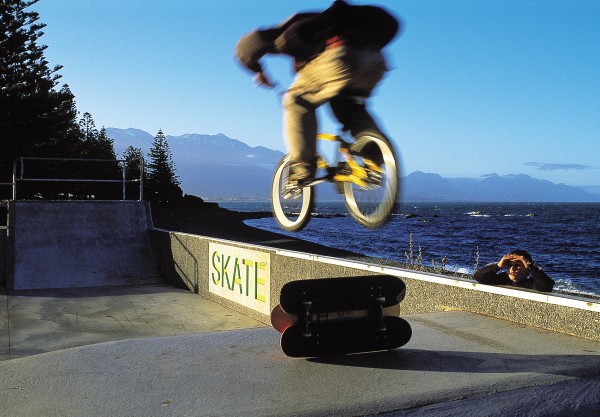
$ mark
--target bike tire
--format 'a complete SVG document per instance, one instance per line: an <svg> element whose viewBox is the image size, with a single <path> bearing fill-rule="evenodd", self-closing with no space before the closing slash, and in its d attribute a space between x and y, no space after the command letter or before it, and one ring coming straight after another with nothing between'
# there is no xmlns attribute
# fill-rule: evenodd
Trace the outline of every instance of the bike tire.
<svg viewBox="0 0 600 417"><path fill-rule="evenodd" d="M353 218L360 224L369 228L378 228L387 222L393 210L399 191L399 169L397 157L392 145L384 136L377 132L367 131L356 136L356 140L350 147L350 152L359 164L364 165L364 158L368 158L381 167L383 171L375 181L370 181L365 188L351 182L343 182L343 188L347 209Z"/></svg>
<svg viewBox="0 0 600 417"><path fill-rule="evenodd" d="M271 195L272 209L275 218L281 228L287 231L298 231L304 228L309 222L314 205L315 193L313 187L304 187L300 190L299 194L292 197L285 197L286 192L285 187L289 173L290 168L289 155L287 155L280 160L275 170L272 183L272 191Z"/></svg>

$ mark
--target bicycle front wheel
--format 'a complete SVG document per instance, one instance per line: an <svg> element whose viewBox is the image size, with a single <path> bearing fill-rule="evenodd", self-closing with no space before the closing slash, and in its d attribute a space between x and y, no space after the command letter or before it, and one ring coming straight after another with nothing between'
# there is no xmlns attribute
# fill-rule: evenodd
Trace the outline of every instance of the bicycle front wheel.
<svg viewBox="0 0 600 417"><path fill-rule="evenodd" d="M288 179L290 171L290 164L289 155L287 155L278 163L273 177L271 198L272 202L272 209L276 220L283 229L289 231L298 231L302 229L307 225L314 207L314 191L312 187L304 187L290 186Z"/></svg>
<svg viewBox="0 0 600 417"><path fill-rule="evenodd" d="M382 226L389 218L393 210L398 193L399 185L399 173L396 155L390 142L380 134L375 132L364 132L356 136L356 140L350 147L350 151L357 163L366 169L368 177L365 186L360 186L352 182L344 182L343 187L346 205L352 217L360 224L370 228L376 228Z"/></svg>

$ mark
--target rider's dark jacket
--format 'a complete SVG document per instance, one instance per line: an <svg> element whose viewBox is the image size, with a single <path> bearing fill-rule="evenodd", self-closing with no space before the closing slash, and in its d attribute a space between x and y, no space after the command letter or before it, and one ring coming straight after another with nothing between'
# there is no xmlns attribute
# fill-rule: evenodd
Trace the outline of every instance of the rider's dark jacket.
<svg viewBox="0 0 600 417"><path fill-rule="evenodd" d="M293 56L297 60L307 59L312 56L319 53L320 46L316 45L310 46L307 44L302 52L299 47L295 56L288 52L284 51L283 44L284 33L293 25L310 17L317 15L317 13L300 13L292 16L273 28L256 30L245 35L241 38L236 46L236 55L241 64L252 72L260 72L261 68L260 59L265 55L270 53L275 54L285 54Z"/></svg>
<svg viewBox="0 0 600 417"><path fill-rule="evenodd" d="M399 21L385 10L375 6L352 6L340 0L336 0L329 8L319 13L313 12L299 13L292 16L273 28L255 30L242 37L236 46L236 55L241 64L252 72L261 72L260 60L266 53L291 55L296 61L309 61L323 51L332 40L341 41L352 47L381 49L395 37L399 29Z"/></svg>
<svg viewBox="0 0 600 417"><path fill-rule="evenodd" d="M476 271L473 277L476 281L482 284L493 285L499 285L530 289L543 292L551 292L555 283L548 275L539 268L535 266L532 266L529 271L529 276L526 280L516 283L509 278L508 273L504 272L498 273L498 267L496 263L490 263L481 269Z"/></svg>

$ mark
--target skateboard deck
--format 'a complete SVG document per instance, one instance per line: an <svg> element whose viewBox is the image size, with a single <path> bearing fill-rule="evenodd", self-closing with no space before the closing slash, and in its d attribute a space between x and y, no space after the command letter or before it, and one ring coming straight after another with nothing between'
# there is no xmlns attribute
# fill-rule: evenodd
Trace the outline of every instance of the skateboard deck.
<svg viewBox="0 0 600 417"><path fill-rule="evenodd" d="M280 296L280 305L285 312L292 314L302 314L306 310L302 303L311 302L311 313L366 309L372 308L377 299L383 298L383 307L394 306L404 299L406 288L404 282L399 278L388 275L378 275L374 276L366 276L302 280L288 282L282 288Z"/></svg>
<svg viewBox="0 0 600 417"><path fill-rule="evenodd" d="M300 324L293 325L284 331L281 338L281 348L286 355L292 357L318 357L395 349L404 345L409 341L412 335L411 325L405 320L399 317L382 317L385 324L385 330L378 330L378 324L369 319L362 319L322 322L311 325L311 336L306 336L304 327Z"/></svg>
<svg viewBox="0 0 600 417"><path fill-rule="evenodd" d="M399 304L404 298L406 290L404 282L399 278L387 275L300 280L287 283L281 288L280 303L271 313L271 323L281 334L281 348L286 355L293 357L314 357L394 349L407 343L411 339L412 331L409 323L398 316L400 309Z"/></svg>

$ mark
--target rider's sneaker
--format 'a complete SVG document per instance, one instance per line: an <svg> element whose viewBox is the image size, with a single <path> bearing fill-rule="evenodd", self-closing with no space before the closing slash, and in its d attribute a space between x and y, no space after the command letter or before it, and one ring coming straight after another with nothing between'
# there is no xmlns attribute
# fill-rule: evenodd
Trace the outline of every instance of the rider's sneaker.
<svg viewBox="0 0 600 417"><path fill-rule="evenodd" d="M288 182L292 183L295 182L299 186L303 186L313 181L315 175L316 167L316 160L314 161L293 163L290 168L291 173L288 178Z"/></svg>

